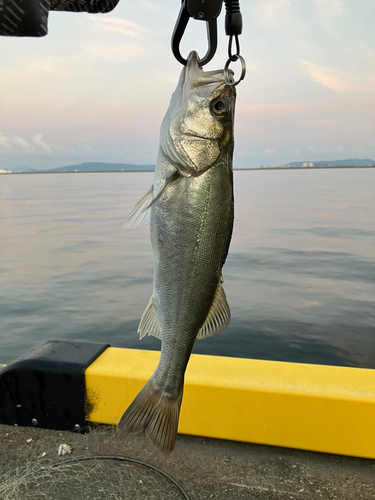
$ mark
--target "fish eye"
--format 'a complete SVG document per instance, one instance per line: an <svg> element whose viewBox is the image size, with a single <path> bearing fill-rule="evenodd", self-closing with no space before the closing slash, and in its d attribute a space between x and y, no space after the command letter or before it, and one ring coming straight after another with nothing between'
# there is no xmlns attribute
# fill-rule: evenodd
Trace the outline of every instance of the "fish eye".
<svg viewBox="0 0 375 500"><path fill-rule="evenodd" d="M228 104L225 100L220 98L217 98L211 102L211 109L214 115L217 117L221 118L227 115L229 108Z"/></svg>

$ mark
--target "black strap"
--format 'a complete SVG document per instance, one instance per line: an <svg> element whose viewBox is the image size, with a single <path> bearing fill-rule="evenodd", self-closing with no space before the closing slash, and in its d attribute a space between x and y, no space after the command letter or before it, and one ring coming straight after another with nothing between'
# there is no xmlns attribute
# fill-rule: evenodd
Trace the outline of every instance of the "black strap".
<svg viewBox="0 0 375 500"><path fill-rule="evenodd" d="M49 11L65 11L74 12L105 13L111 11L117 4L119 0L3 0L0 4L0 35L5 36L30 37L40 37L45 36L48 32L48 17Z"/></svg>

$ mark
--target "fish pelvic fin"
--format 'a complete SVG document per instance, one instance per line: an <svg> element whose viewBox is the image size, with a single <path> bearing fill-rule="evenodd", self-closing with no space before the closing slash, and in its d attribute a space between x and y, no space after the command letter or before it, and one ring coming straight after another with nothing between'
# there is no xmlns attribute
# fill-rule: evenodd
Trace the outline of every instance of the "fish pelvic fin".
<svg viewBox="0 0 375 500"><path fill-rule="evenodd" d="M133 433L137 434L144 433L166 459L174 448L177 434L180 409L182 398L182 392L176 399L161 392L154 382L150 379L138 394L122 416L117 426L117 430L121 433Z"/></svg>
<svg viewBox="0 0 375 500"><path fill-rule="evenodd" d="M147 225L150 221L150 207L152 203L153 199L153 184L145 195L139 200L130 212L127 219L123 225L124 229L136 228L140 226Z"/></svg>
<svg viewBox="0 0 375 500"><path fill-rule="evenodd" d="M230 316L231 318L230 310L222 284L222 278L218 285L211 307L204 324L198 332L197 339L200 340L214 335L219 333L227 328L230 322Z"/></svg>
<svg viewBox="0 0 375 500"><path fill-rule="evenodd" d="M152 335L161 340L162 338L162 329L160 323L153 296L152 296L141 318L137 333L139 333L141 339L148 334L148 335Z"/></svg>

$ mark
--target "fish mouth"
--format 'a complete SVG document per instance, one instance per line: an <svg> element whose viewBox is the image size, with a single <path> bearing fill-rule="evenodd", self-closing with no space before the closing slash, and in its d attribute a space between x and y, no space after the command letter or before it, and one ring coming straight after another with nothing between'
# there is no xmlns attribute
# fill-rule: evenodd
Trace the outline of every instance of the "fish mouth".
<svg viewBox="0 0 375 500"><path fill-rule="evenodd" d="M198 65L199 57L196 51L191 51L188 56L187 63L183 76L182 84L185 92L190 92L194 90L200 97L208 97L219 85L226 85L224 77L224 69L209 71L206 72Z"/></svg>
<svg viewBox="0 0 375 500"><path fill-rule="evenodd" d="M187 59L187 63L185 67L185 74L184 83L191 79L194 74L198 73L203 71L202 67L199 67L198 62L198 53L195 51L191 51L188 56Z"/></svg>
<svg viewBox="0 0 375 500"><path fill-rule="evenodd" d="M187 59L187 68L191 68L192 65L194 65L194 67L198 67L198 53L194 50L190 52ZM203 67L198 68L203 71L202 68Z"/></svg>

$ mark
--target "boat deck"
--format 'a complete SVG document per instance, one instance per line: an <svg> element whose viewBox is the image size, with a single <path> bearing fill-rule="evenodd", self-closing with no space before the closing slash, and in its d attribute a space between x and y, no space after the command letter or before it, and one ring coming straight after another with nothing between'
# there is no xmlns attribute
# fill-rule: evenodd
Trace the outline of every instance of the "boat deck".
<svg viewBox="0 0 375 500"><path fill-rule="evenodd" d="M165 471L185 490L190 500L215 500L236 499L267 500L306 499L371 500L375 499L375 461L371 460L230 441L179 435L174 452L167 461L160 458L155 451L149 448L143 438L131 438L119 439L112 426L92 426L91 431L85 435L70 432L0 425L0 500L58 500L62 499L93 500L183 499L183 494L169 480L152 470L133 463L110 460L90 460L78 462L66 462L74 458L104 455L128 457L146 462ZM73 452L58 457L59 444L68 444Z"/></svg>

